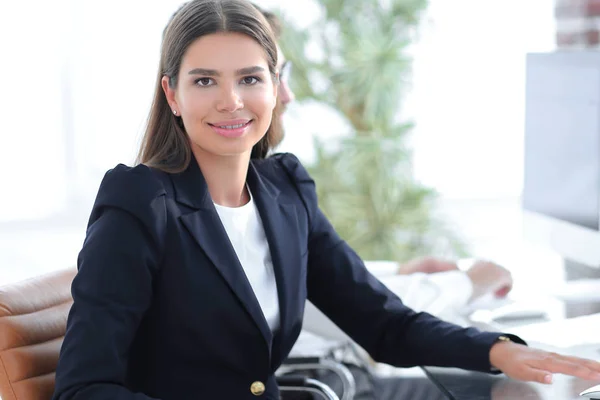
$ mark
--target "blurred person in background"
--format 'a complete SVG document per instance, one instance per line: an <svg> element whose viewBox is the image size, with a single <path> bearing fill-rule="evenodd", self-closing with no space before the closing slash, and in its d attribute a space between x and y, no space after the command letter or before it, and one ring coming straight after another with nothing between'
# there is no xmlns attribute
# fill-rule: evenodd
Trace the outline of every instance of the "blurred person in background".
<svg viewBox="0 0 600 400"><path fill-rule="evenodd" d="M485 260L474 260L465 271L460 270L457 263L434 257L421 257L404 263L367 261L367 267L389 288L401 298L404 303L415 310L428 312L437 316L451 319L465 311L470 303L485 296L503 298L509 293L513 285L511 273L505 268L493 262ZM296 99L289 82L292 71L292 63L288 61L278 44L278 70L280 74L280 80L275 114L282 118L288 106ZM265 16L278 40L280 39L283 27L277 15L254 4L256 8ZM273 129L276 147L284 138L284 126L282 121L278 121L277 126ZM312 324L307 320L309 330Z"/></svg>

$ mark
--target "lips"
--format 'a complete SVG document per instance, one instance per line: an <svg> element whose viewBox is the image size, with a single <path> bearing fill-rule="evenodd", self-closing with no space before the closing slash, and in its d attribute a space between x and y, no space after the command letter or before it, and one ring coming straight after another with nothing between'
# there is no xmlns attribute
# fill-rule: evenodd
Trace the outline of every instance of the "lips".
<svg viewBox="0 0 600 400"><path fill-rule="evenodd" d="M209 123L209 126L218 134L222 136L230 138L234 138L242 136L247 132L249 126L252 124L253 120L241 119L231 120L217 122L213 124Z"/></svg>
<svg viewBox="0 0 600 400"><path fill-rule="evenodd" d="M234 120L230 120L222 121L214 123L209 123L211 126L223 129L238 129L243 127L249 124L252 120L244 119L236 119Z"/></svg>

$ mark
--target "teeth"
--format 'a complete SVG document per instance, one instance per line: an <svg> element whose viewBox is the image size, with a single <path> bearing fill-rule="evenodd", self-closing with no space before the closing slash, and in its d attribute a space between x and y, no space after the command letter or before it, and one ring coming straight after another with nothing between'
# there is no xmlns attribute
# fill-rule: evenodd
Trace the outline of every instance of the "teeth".
<svg viewBox="0 0 600 400"><path fill-rule="evenodd" d="M234 125L223 126L219 126L220 128L227 129L235 129L243 127L245 125L243 122L242 124Z"/></svg>

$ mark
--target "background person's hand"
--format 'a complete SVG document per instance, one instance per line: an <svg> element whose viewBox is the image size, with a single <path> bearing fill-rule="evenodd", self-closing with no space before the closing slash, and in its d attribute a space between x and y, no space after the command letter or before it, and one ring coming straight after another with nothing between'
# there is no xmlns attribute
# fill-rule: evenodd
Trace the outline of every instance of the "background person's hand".
<svg viewBox="0 0 600 400"><path fill-rule="evenodd" d="M513 285L513 279L511 273L505 268L492 262L484 261L476 261L469 269L466 273L471 280L473 287L473 291L472 300L476 299L487 294L493 293L497 297L504 297L509 293Z"/></svg>
<svg viewBox="0 0 600 400"><path fill-rule="evenodd" d="M600 381L600 363L595 361L552 353L511 342L506 342L502 341L493 345L490 351L490 361L491 365L501 371L506 375L512 378L523 381L531 381L548 384L552 382L552 374L557 373L578 377L585 380Z"/></svg>
<svg viewBox="0 0 600 400"><path fill-rule="evenodd" d="M439 259L432 257L421 257L409 261L399 267L398 274L406 275L414 273L422 273L429 274L449 271L458 270L457 264L452 262Z"/></svg>

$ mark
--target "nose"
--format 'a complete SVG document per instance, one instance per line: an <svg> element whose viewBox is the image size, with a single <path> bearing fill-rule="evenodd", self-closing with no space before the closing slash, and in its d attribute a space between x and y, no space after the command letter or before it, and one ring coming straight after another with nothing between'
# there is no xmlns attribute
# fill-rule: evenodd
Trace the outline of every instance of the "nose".
<svg viewBox="0 0 600 400"><path fill-rule="evenodd" d="M244 104L242 99L235 87L231 86L223 87L219 95L217 106L218 111L223 112L231 113L243 108Z"/></svg>
<svg viewBox="0 0 600 400"><path fill-rule="evenodd" d="M293 92L289 86L287 81L282 80L280 83L279 91L279 95L281 103L284 105L286 105L294 101L295 97L294 93Z"/></svg>

